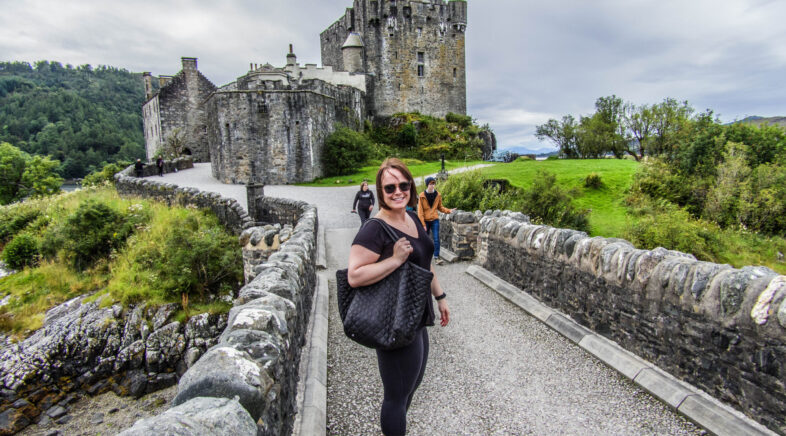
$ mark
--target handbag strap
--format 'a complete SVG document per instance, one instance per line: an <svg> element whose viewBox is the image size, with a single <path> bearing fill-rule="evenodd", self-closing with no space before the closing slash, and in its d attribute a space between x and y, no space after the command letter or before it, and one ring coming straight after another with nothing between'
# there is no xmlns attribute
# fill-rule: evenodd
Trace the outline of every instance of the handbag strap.
<svg viewBox="0 0 786 436"><path fill-rule="evenodd" d="M401 238L398 238L393 230L390 225L383 220L378 218L370 218L369 221L372 220L377 221L382 227L393 242L394 244Z"/></svg>

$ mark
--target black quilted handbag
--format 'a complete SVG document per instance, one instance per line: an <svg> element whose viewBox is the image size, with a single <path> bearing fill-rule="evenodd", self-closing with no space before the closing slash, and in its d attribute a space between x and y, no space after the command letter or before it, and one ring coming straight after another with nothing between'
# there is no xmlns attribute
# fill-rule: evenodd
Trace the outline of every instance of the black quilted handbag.
<svg viewBox="0 0 786 436"><path fill-rule="evenodd" d="M390 350L402 347L411 343L422 319L430 292L433 273L411 262L407 261L383 279L371 285L355 288L349 286L347 277L348 269L336 271L338 308L345 334L351 339L367 347L385 350ZM372 218L380 223L394 243L399 239L387 223L379 219Z"/></svg>

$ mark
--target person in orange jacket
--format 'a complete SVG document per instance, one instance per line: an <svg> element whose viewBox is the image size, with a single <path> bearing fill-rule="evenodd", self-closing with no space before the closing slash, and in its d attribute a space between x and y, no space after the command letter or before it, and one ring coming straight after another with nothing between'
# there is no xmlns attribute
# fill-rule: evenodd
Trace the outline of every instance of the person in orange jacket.
<svg viewBox="0 0 786 436"><path fill-rule="evenodd" d="M432 177L427 177L425 181L427 186L426 190L419 195L417 210L419 218L427 232L431 232L435 247L434 252L434 262L439 265L443 263L439 256L440 251L439 232L439 218L438 211L444 213L452 213L454 209L449 209L443 206L441 196L436 189L436 180Z"/></svg>

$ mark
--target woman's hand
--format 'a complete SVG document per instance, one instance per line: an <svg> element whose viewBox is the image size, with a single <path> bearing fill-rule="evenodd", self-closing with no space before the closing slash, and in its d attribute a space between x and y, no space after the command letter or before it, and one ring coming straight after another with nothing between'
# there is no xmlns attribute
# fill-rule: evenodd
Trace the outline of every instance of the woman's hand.
<svg viewBox="0 0 786 436"><path fill-rule="evenodd" d="M393 253L393 257L402 264L406 262L413 249L409 241L404 236L395 243Z"/></svg>
<svg viewBox="0 0 786 436"><path fill-rule="evenodd" d="M448 325L450 317L450 311L447 304L447 301L444 299L438 301L438 309L440 313L440 324L443 328Z"/></svg>

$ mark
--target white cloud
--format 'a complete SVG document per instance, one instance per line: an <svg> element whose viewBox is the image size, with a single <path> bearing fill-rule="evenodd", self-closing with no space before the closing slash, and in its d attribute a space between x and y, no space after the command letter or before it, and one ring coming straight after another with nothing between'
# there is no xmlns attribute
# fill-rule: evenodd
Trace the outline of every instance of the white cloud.
<svg viewBox="0 0 786 436"><path fill-rule="evenodd" d="M781 84L786 61L786 26L782 26L786 2L759 0L565 0L550 2L523 2L519 0L471 0L468 5L467 53L469 114L495 129L501 144L536 144L534 126L569 113L579 115L590 113L597 97L614 94L637 104L654 103L668 97L690 101L697 109L712 108L726 120L752 115L785 115L786 90ZM320 63L319 33L342 15L352 0L227 0L220 2L204 0L71 0L0 0L0 59L30 61L45 59L74 64L102 64L157 74L175 74L180 68L180 56L198 56L200 70L216 84L224 84L245 73L252 62L283 65L288 44L293 43L300 63Z"/></svg>

